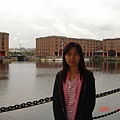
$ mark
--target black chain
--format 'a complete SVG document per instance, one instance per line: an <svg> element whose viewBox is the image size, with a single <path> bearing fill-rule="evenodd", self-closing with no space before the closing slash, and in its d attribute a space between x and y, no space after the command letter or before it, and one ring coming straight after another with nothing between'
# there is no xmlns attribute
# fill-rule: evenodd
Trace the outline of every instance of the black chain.
<svg viewBox="0 0 120 120"><path fill-rule="evenodd" d="M114 93L120 92L120 88L119 88L106 92L101 93L96 95L96 99L97 98L103 97Z"/></svg>
<svg viewBox="0 0 120 120"><path fill-rule="evenodd" d="M32 102L22 103L19 105L18 104L16 105L5 107L1 107L0 109L0 113L5 112L11 111L15 110L29 107L42 104L49 102L53 101L52 100L52 97L48 98L50 97L46 97L45 99L41 99L37 101L37 100Z"/></svg>
<svg viewBox="0 0 120 120"><path fill-rule="evenodd" d="M31 102L23 103L19 105L18 104L16 105L5 107L1 107L0 109L0 113L5 112L11 111L15 110L29 107L42 104L49 102L51 102L53 99L53 97L47 97L44 99L42 99ZM103 97L114 93L120 92L120 88L119 88L106 92L101 93L96 95L96 99L97 98ZM120 111L119 107L117 110L116 108L116 110L103 115L93 117L93 119L102 118L112 114L116 113Z"/></svg>
<svg viewBox="0 0 120 120"><path fill-rule="evenodd" d="M110 112L103 115L93 117L93 119L96 119L106 117L109 115L119 112L120 112L120 109L116 109L115 111Z"/></svg>

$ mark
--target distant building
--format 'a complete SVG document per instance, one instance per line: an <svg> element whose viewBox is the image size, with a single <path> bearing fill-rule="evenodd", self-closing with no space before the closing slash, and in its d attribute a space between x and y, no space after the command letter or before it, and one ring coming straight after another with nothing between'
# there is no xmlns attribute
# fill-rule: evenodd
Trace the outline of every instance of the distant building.
<svg viewBox="0 0 120 120"><path fill-rule="evenodd" d="M9 52L10 56L26 55L24 56L35 56L36 54L36 49L34 48L27 48L22 47L18 48L10 48L9 50L10 54Z"/></svg>
<svg viewBox="0 0 120 120"><path fill-rule="evenodd" d="M109 57L110 56L120 57L120 38L116 38L112 39L103 39L103 58L105 56Z"/></svg>
<svg viewBox="0 0 120 120"><path fill-rule="evenodd" d="M95 51L102 50L103 44L102 46L103 41L99 40L91 39L72 38L68 38L64 36L46 36L48 37L44 37L36 38L36 55L39 56L62 56L62 51L65 45L68 43L73 41L76 42L81 45L83 52L84 56L87 57L94 56Z"/></svg>
<svg viewBox="0 0 120 120"><path fill-rule="evenodd" d="M4 32L0 32L0 57L4 57L9 55L9 33Z"/></svg>

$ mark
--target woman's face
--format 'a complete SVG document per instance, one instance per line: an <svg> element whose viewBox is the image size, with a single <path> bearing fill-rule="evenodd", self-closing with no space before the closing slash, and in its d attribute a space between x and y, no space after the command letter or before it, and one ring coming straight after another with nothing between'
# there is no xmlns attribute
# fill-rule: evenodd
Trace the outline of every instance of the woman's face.
<svg viewBox="0 0 120 120"><path fill-rule="evenodd" d="M74 47L70 49L66 55L65 53L65 58L67 63L69 66L70 67L78 67L78 64L80 60L80 56L76 48Z"/></svg>

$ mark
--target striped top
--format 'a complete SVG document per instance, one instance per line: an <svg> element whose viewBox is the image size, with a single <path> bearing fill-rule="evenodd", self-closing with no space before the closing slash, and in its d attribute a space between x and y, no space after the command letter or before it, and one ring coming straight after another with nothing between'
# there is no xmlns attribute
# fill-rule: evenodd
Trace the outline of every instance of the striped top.
<svg viewBox="0 0 120 120"><path fill-rule="evenodd" d="M67 120L73 120L74 113L75 99L76 83L76 77L71 83L70 79L68 82L67 89Z"/></svg>

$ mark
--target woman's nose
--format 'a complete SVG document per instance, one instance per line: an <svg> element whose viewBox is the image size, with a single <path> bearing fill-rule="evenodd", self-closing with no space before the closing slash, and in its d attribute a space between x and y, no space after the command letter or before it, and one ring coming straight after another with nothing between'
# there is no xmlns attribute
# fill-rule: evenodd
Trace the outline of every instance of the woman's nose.
<svg viewBox="0 0 120 120"><path fill-rule="evenodd" d="M71 55L71 59L75 58L74 57L74 55Z"/></svg>

